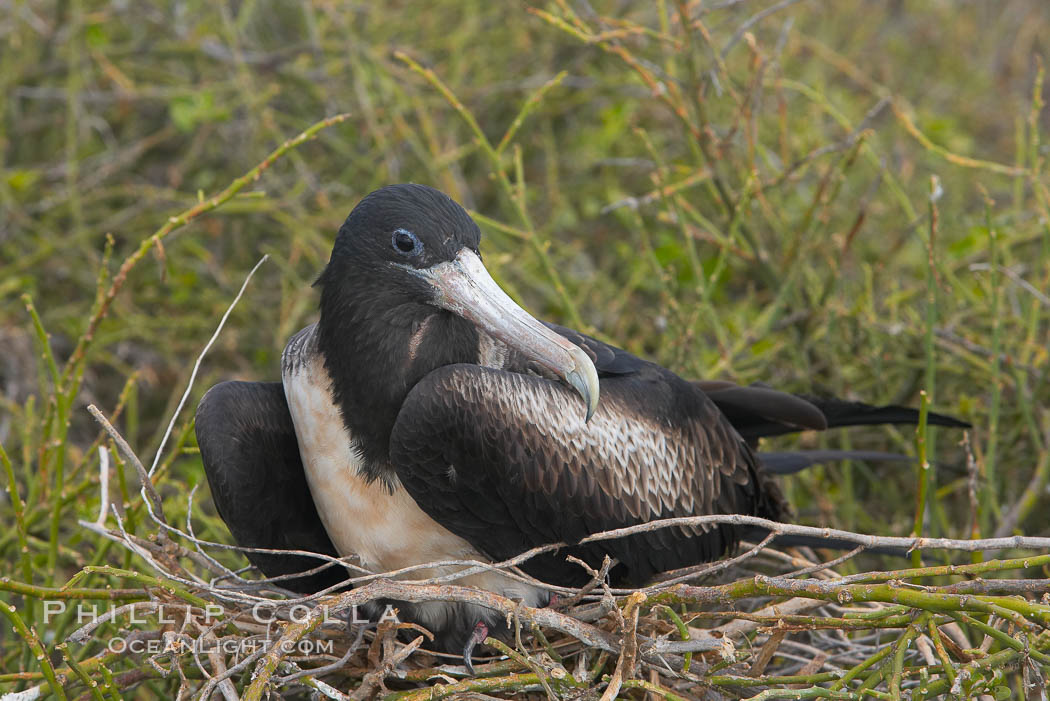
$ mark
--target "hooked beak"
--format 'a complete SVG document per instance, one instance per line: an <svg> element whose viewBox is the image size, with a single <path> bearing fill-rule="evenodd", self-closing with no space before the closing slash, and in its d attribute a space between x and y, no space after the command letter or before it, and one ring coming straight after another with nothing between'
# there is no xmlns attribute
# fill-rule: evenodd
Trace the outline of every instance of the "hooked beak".
<svg viewBox="0 0 1050 701"><path fill-rule="evenodd" d="M423 270L412 270L431 284L436 293L433 303L470 321L493 337L530 358L563 379L579 393L586 405L586 422L590 419L597 407L599 398L599 386L597 373L592 361L581 348L545 326L514 302L497 284L474 252L465 248L460 250L454 260L440 263Z"/></svg>

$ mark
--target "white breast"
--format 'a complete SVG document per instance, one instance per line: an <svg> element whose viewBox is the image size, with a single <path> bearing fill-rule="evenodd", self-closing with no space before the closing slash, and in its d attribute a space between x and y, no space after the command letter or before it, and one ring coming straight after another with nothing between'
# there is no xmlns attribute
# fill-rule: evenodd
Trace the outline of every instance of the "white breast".
<svg viewBox="0 0 1050 701"><path fill-rule="evenodd" d="M475 548L427 516L398 481L392 491L379 480L370 483L363 477L362 460L354 449L352 440L332 399L331 382L314 341L314 326L296 335L286 348L282 364L284 389L293 421L309 488L323 524L336 549L343 556L358 555L364 568L379 573L442 560L486 560ZM538 605L547 599L545 592L495 573L482 573L457 581ZM447 567L419 569L404 578L421 579L453 573L462 567Z"/></svg>

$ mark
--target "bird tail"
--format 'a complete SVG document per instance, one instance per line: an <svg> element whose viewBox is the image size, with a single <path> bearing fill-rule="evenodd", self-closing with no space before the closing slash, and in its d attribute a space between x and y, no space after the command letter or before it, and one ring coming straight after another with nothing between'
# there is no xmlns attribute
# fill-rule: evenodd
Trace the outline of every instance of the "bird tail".
<svg viewBox="0 0 1050 701"><path fill-rule="evenodd" d="M877 406L835 398L824 398L781 392L761 383L744 386L722 381L695 381L695 385L714 402L742 437L755 449L761 438L812 430L882 424L919 424L920 412L911 408L894 405ZM868 450L807 450L803 451L756 452L764 469L759 472L762 498L756 509L758 515L780 521L790 517L791 510L771 475L792 474L813 465L848 460L907 462L914 459L903 454ZM793 535L778 535L772 543L783 547L809 547L817 549L854 550L856 543L843 539ZM970 424L950 416L928 411L927 424L958 428L969 428ZM742 539L760 541L769 535L769 530L749 526L738 531ZM908 553L902 548L871 548L867 552L903 557Z"/></svg>
<svg viewBox="0 0 1050 701"><path fill-rule="evenodd" d="M815 465L850 460L904 462L909 462L914 459L904 454L880 451L858 450L805 450L801 451L759 452L758 456L766 472L781 475L794 474L804 469Z"/></svg>
<svg viewBox="0 0 1050 701"><path fill-rule="evenodd" d="M916 409L894 405L874 406L862 403L833 398L818 398L800 395L799 397L815 405L826 417L828 428L865 425L899 424L914 425L919 424L920 412ZM970 428L971 424L947 415L931 412L927 412L927 424L957 428Z"/></svg>
<svg viewBox="0 0 1050 701"><path fill-rule="evenodd" d="M835 398L822 398L778 391L760 383L742 386L722 381L697 381L693 383L712 400L743 438L753 445L761 438L804 431L865 425L890 424L918 424L919 410L895 405L876 406ZM970 424L950 416L929 411L927 418L928 424L959 428L969 428Z"/></svg>

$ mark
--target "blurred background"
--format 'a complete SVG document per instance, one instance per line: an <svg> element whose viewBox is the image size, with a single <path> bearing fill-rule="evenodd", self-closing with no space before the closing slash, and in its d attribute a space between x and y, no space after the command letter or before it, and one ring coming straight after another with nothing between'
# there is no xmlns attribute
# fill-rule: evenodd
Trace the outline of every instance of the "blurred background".
<svg viewBox="0 0 1050 701"><path fill-rule="evenodd" d="M589 332L689 377L766 382L784 390L917 406L925 389L934 408L974 422L967 447L958 432L937 431L926 532L935 535L1046 534L1050 461L1050 208L1042 63L1050 33L1050 4L1036 0L997 2L712 2L358 3L263 0L164 3L0 0L0 439L11 462L7 483L21 494L20 532L0 533L0 574L58 583L87 563L121 562L126 553L98 548L76 521L98 511L98 428L84 408L97 403L149 464L202 348L254 263L269 253L204 363L164 458L159 487L172 519L184 518L188 488L205 482L192 437L192 407L207 388L221 379L277 379L285 339L317 316L313 281L327 260L335 231L358 199L383 184L412 181L439 187L478 215L486 261L498 281L535 315ZM888 535L908 535L915 514L916 468L904 463L822 468L786 481L800 521ZM89 322L123 261L170 221L252 169L279 145L321 119L346 112L350 117L278 159L233 198L142 249L97 328ZM888 428L797 439L803 445L914 451L914 430ZM198 498L201 537L229 541L203 489ZM140 502L131 472L113 491L122 510ZM14 507L0 496L4 524Z"/></svg>

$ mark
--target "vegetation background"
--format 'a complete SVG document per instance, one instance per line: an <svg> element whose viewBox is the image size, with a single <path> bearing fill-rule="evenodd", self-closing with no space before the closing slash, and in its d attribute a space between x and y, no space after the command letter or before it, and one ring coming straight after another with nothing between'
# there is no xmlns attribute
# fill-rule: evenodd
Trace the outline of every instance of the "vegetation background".
<svg viewBox="0 0 1050 701"><path fill-rule="evenodd" d="M14 604L57 665L76 653L54 650L76 621L43 627L40 604L9 582L40 588L60 585L87 566L141 567L130 554L77 523L98 517L100 430L85 408L94 403L115 422L148 466L188 381L196 359L252 266L269 253L203 364L161 463L157 484L172 523L185 521L189 489L205 482L192 437L192 407L207 388L221 379L275 379L285 339L315 318L317 297L310 284L326 262L335 230L359 198L385 183L412 181L438 186L478 215L487 265L499 282L537 316L579 328L691 377L766 382L781 389L917 406L924 389L933 408L973 422L967 446L948 430L935 434L923 530L941 536L1047 535L1050 530L1050 187L1042 59L1050 36L1050 4L1036 0L981 2L766 1L489 3L480 1L370 4L276 0L152 3L0 0L0 432L8 494L0 500L0 601ZM920 483L913 466L856 464L812 471L785 481L800 522L886 535L912 532ZM779 443L914 451L914 432L888 428ZM208 201L307 126L340 112L350 115L273 162L213 212ZM40 678L2 676L38 669L31 637L0 633L0 690ZM117 459L111 493L130 533L149 533L133 474ZM199 537L229 542L203 487L194 514ZM92 586L127 586L128 579L97 572Z"/></svg>

